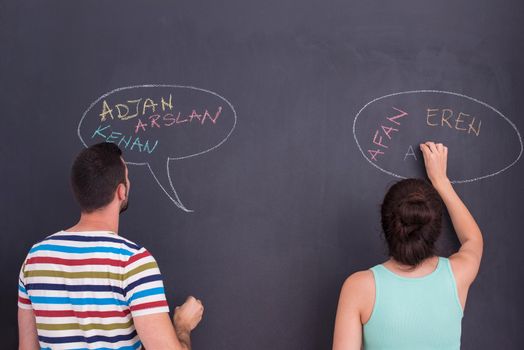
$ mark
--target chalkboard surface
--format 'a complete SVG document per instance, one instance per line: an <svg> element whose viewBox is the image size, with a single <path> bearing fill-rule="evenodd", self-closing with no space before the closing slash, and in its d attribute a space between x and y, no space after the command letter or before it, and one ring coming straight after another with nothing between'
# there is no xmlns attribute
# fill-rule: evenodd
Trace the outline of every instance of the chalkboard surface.
<svg viewBox="0 0 524 350"><path fill-rule="evenodd" d="M79 216L67 180L72 159L84 146L104 140L121 144L129 164L132 187L129 210L122 216L120 234L148 248L159 262L171 307L191 293L203 299L207 313L193 336L194 349L330 349L339 289L347 275L372 266L387 259L380 231L378 207L388 186L400 177L423 176L422 160L416 145L426 139L440 139L450 146L449 175L484 232L485 251L480 273L470 292L463 322L462 349L519 349L524 345L522 282L524 263L522 225L524 192L522 150L524 78L524 4L520 1L257 1L0 1L1 198L0 243L2 274L2 349L16 348L16 284L19 268L30 246L47 235L73 225ZM446 257L459 247L447 217L439 252Z"/></svg>

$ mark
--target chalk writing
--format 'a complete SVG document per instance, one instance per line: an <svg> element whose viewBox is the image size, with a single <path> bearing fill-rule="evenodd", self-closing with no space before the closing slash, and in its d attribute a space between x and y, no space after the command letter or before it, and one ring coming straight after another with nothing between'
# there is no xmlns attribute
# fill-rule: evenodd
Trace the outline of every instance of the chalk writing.
<svg viewBox="0 0 524 350"><path fill-rule="evenodd" d="M456 113L452 109L448 108L441 109L435 108L427 108L426 123L430 126L437 126L446 127L460 131L463 131L479 137L482 121L474 116L461 112Z"/></svg>
<svg viewBox="0 0 524 350"><path fill-rule="evenodd" d="M125 150L128 149L132 151L135 150L139 152L148 152L150 155L155 150L159 140L155 140L152 147L149 140L142 140L138 137L128 136L124 135L120 132L112 131L107 129L111 129L111 125L104 126L100 125L93 134L91 138L93 139L97 138L101 138L107 142L117 143L116 144ZM103 140L98 140L99 143Z"/></svg>
<svg viewBox="0 0 524 350"><path fill-rule="evenodd" d="M154 129L152 128L170 127L176 125L184 124L188 125L194 123L202 125L207 122L209 123L216 124L222 110L222 106L219 106L212 116L206 108L200 115L194 108L189 114L182 115L182 112L178 112L176 116L172 113L167 113L163 115L157 114L151 115L145 119L145 123L139 117L135 127L135 133L142 131L146 131L147 128Z"/></svg>
<svg viewBox="0 0 524 350"><path fill-rule="evenodd" d="M384 118L392 124L388 125L380 124L380 131L378 128L375 132L372 141L373 144L378 146L380 146L374 149L368 149L368 152L371 156L371 160L376 161L378 160L377 157L385 154L384 149L388 148L386 140L383 136L390 140L392 139L391 133L396 132L400 130L390 125L400 126L401 124L399 119L407 116L408 114L404 111L395 107L391 107L396 111L400 113L398 114Z"/></svg>
<svg viewBox="0 0 524 350"><path fill-rule="evenodd" d="M84 146L102 141L115 143L123 150L126 163L133 165L147 165L156 183L176 206L185 211L190 212L182 203L172 182L170 170L170 162L204 154L219 147L229 138L236 126L237 117L233 105L223 97L214 92L196 87L175 85L140 85L119 88L104 94L91 104L84 113L78 125L78 135Z"/></svg>
<svg viewBox="0 0 524 350"><path fill-rule="evenodd" d="M461 165L452 167L450 179L454 183L466 183L495 176L511 168L521 158L524 148L520 133L513 122L499 111L486 103L463 94L437 90L416 90L394 93L376 98L365 104L354 117L352 131L357 146L366 161L374 167L387 174L399 178L424 176L422 160L418 144L429 140L446 143L451 151L450 158L451 163ZM481 162L468 163L468 159L480 159L471 155L482 152ZM398 113L384 115L384 111L391 111L393 105ZM490 152L483 152L489 146ZM493 154L500 155L493 158ZM496 151L499 146L500 152Z"/></svg>
<svg viewBox="0 0 524 350"><path fill-rule="evenodd" d="M127 100L116 104L111 108L109 103L104 99L102 103L102 110L100 114L100 121L106 121L108 117L115 119L113 112L115 109L119 120L126 120L134 118L140 115L145 115L149 109L154 114L156 110L156 107L160 104L162 111L170 111L173 109L172 94L169 94L169 97L159 96L159 103L155 103L153 99L148 97L131 100Z"/></svg>
<svg viewBox="0 0 524 350"><path fill-rule="evenodd" d="M416 159L417 161L417 158L413 148L412 145L409 145L408 149L404 157L404 161L405 161L407 157L413 157L415 161Z"/></svg>

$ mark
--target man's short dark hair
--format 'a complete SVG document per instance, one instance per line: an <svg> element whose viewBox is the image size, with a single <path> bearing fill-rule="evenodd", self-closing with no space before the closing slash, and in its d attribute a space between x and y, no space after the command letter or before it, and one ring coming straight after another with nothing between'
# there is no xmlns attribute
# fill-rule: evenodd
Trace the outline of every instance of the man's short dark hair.
<svg viewBox="0 0 524 350"><path fill-rule="evenodd" d="M106 206L113 200L118 184L126 184L125 170L125 166L121 158L122 152L118 146L113 143L103 142L91 146L81 151L74 161L71 171L71 182L73 191L82 211L89 213Z"/></svg>

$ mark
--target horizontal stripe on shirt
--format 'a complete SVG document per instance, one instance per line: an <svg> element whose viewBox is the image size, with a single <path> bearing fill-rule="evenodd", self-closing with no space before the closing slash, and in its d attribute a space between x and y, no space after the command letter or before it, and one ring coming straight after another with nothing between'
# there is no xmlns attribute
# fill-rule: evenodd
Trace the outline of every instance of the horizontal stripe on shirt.
<svg viewBox="0 0 524 350"><path fill-rule="evenodd" d="M148 251L144 251L144 252L137 254L129 258L126 264L127 265L129 265L145 257L151 256L149 252Z"/></svg>
<svg viewBox="0 0 524 350"><path fill-rule="evenodd" d="M18 297L18 301L23 304L30 305L31 305L31 301L28 299L20 297Z"/></svg>
<svg viewBox="0 0 524 350"><path fill-rule="evenodd" d="M58 297L36 296L30 296L31 303L36 304L59 304L82 305L128 305L126 301L113 298L80 298Z"/></svg>
<svg viewBox="0 0 524 350"><path fill-rule="evenodd" d="M39 340L43 342L51 344L70 343L80 342L91 343L102 341L105 342L113 343L121 341L130 340L137 336L136 330L128 334L115 336L92 336L88 337L80 336L53 337L43 336L38 336Z"/></svg>
<svg viewBox="0 0 524 350"><path fill-rule="evenodd" d="M33 257L28 259L26 265L37 264L53 264L69 266L97 265L107 265L121 267L125 267L127 262L113 259L101 258L79 259L67 259L51 257Z"/></svg>
<svg viewBox="0 0 524 350"><path fill-rule="evenodd" d="M116 310L112 311L85 311L63 310L34 310L35 316L42 317L67 317L90 318L100 318L121 317L125 317L130 313L130 309L125 309L121 311Z"/></svg>
<svg viewBox="0 0 524 350"><path fill-rule="evenodd" d="M26 290L61 290L73 292L84 292L88 291L95 292L114 292L120 294L124 296L124 291L122 288L110 285L86 285L88 284L80 285L57 284L47 283L31 283L26 285Z"/></svg>
<svg viewBox="0 0 524 350"><path fill-rule="evenodd" d="M131 283L127 286L124 289L124 293L130 293L128 292L137 286L147 283L157 281L161 281L163 277L159 274L154 274L156 275L150 275L139 279Z"/></svg>
<svg viewBox="0 0 524 350"><path fill-rule="evenodd" d="M165 293L163 287L156 287L158 288L153 288L134 293L129 299L129 303L131 303L136 299L137 299L149 296L163 294Z"/></svg>
<svg viewBox="0 0 524 350"><path fill-rule="evenodd" d="M77 254L98 253L111 253L125 255L130 256L134 254L128 250L120 248L108 247L75 247L67 246L52 244L40 244L30 249L29 254L40 251L45 250L54 252L71 253Z"/></svg>
<svg viewBox="0 0 524 350"><path fill-rule="evenodd" d="M90 272L92 271L84 272L67 272L56 270L29 270L24 273L26 278L31 277L54 277L70 279L98 278L99 279L110 279L120 281L124 279L124 274L112 273L107 271L99 272Z"/></svg>
<svg viewBox="0 0 524 350"><path fill-rule="evenodd" d="M62 240L66 241L89 242L111 242L123 244L133 249L138 250L142 248L131 243L125 241L121 239L111 237L95 236L71 235L53 235L44 240Z"/></svg>
<svg viewBox="0 0 524 350"><path fill-rule="evenodd" d="M29 254L39 251L51 251L69 253L83 254L90 253L110 253L119 254L127 256L132 256L133 254L132 252L121 248L107 247L99 246L101 247L79 247L65 246L49 244L41 244L31 248Z"/></svg>
<svg viewBox="0 0 524 350"><path fill-rule="evenodd" d="M106 348L108 347L97 348L94 350L134 350L138 349L142 345L140 341L139 341L134 344L130 346L126 346L115 348ZM83 348L80 348L76 349L73 350L92 350L94 349ZM41 350L53 350L50 348L44 348Z"/></svg>
<svg viewBox="0 0 524 350"><path fill-rule="evenodd" d="M163 300L161 301L151 302L135 305L130 306L131 311L136 311L140 310L153 308L160 307L166 307L168 306L167 301Z"/></svg>
<svg viewBox="0 0 524 350"><path fill-rule="evenodd" d="M124 323L118 323L104 324L96 323L84 324L74 323L56 324L36 323L37 329L46 330L74 330L79 329L85 331L96 329L104 330L127 329L133 325L133 321L129 321Z"/></svg>
<svg viewBox="0 0 524 350"><path fill-rule="evenodd" d="M128 272L124 274L113 273L106 271L95 271L73 272L67 272L56 270L29 270L24 273L25 277L45 277L76 278L105 278L117 280L121 281L129 278L136 274L152 268L158 268L158 265L153 261L139 266Z"/></svg>
<svg viewBox="0 0 524 350"><path fill-rule="evenodd" d="M97 348L94 350L135 350L139 348L140 348L141 344L140 342L137 342L136 345L131 346L127 346L115 348L109 348L105 347L101 348ZM83 348L79 349L74 349L77 350L93 350L91 349L86 348ZM53 349L48 349L51 350Z"/></svg>

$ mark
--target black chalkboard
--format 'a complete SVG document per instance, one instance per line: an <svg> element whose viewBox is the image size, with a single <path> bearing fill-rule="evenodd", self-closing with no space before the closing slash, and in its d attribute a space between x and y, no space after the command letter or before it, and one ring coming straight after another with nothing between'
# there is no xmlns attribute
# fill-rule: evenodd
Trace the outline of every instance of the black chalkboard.
<svg viewBox="0 0 524 350"><path fill-rule="evenodd" d="M142 165L129 166L132 189L129 209L122 217L120 234L148 248L159 262L171 307L192 293L203 299L207 310L203 321L193 335L194 349L330 349L339 290L346 276L386 260L379 222L379 205L387 187L401 176L424 176L417 143L432 138L445 141L450 147L449 175L484 232L485 251L479 277L471 289L463 322L462 349L518 349L524 345L522 328L524 263L522 226L524 189L521 132L524 128L521 104L524 93L524 3L514 0L502 2L484 1L244 1L0 1L0 95L2 139L1 156L0 246L2 273L2 349L16 347L16 284L19 268L30 246L44 236L73 225L79 216L68 183L71 160L85 145L98 141L124 142L126 160ZM447 256L459 247L447 218L439 253ZM152 115L159 115L160 126L153 125Z"/></svg>

